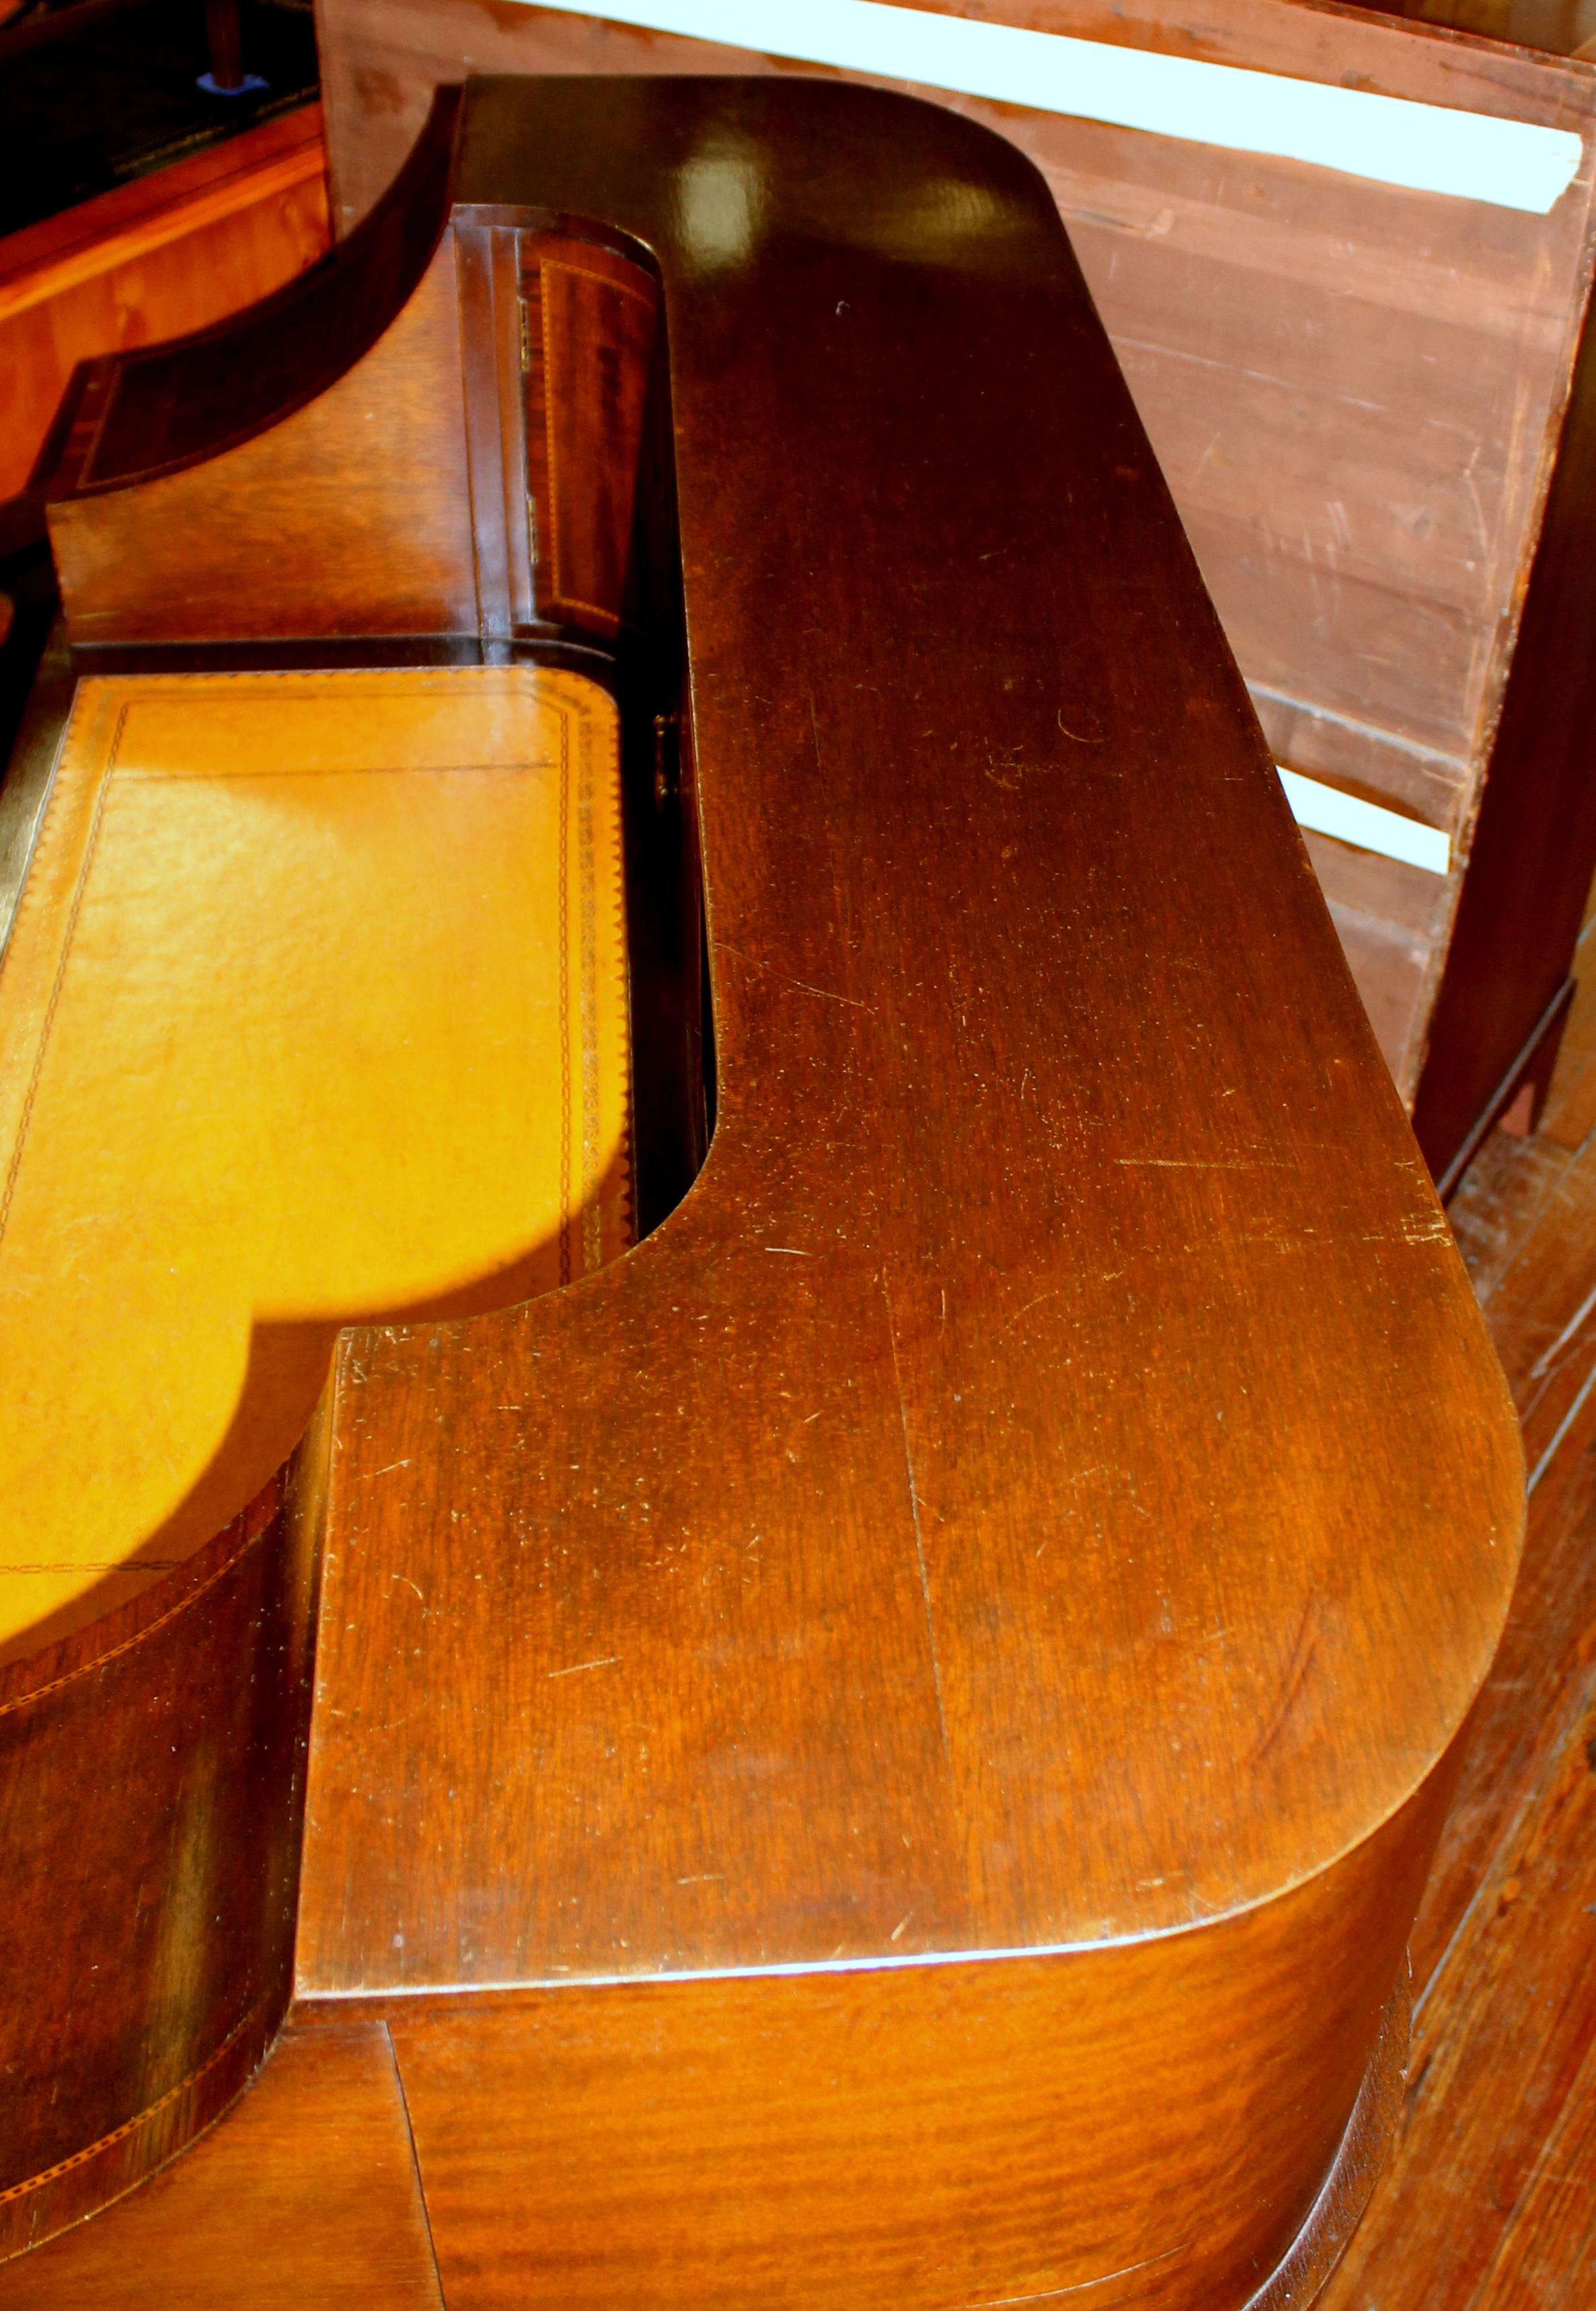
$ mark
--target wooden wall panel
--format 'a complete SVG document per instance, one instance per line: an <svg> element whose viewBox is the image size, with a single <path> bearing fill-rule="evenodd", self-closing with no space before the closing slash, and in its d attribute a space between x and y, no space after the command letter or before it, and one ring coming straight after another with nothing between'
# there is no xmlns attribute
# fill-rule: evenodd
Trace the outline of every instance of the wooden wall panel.
<svg viewBox="0 0 1596 2311"><path fill-rule="evenodd" d="M1583 265L1588 187L1544 218L1385 187L1322 170L1047 115L1008 120L1051 182L1247 675L1456 756L1461 781L1480 730L1498 622L1510 612L1551 414L1561 406ZM1417 619L1406 638L1391 635L1392 611ZM1438 652L1437 618L1453 632Z"/></svg>
<svg viewBox="0 0 1596 2311"><path fill-rule="evenodd" d="M1596 330L1588 329L1576 364L1573 397L1491 762L1471 834L1471 851L1450 943L1431 964L1440 982L1431 1014L1435 1051L1414 1107L1415 1129L1434 1164L1436 1151L1451 1155L1454 1172L1470 1151L1471 1129L1498 1084L1508 1089L1516 1052L1533 1023L1548 1016L1573 958L1596 847L1596 604L1592 571L1596 553ZM1556 1042L1536 1063L1540 1094Z"/></svg>
<svg viewBox="0 0 1596 2311"><path fill-rule="evenodd" d="M1415 1081L1423 1055L1420 1028L1432 991L1431 983L1452 900L1452 881L1311 831L1304 831L1304 843L1386 1060L1398 1082Z"/></svg>
<svg viewBox="0 0 1596 2311"><path fill-rule="evenodd" d="M320 107L312 105L0 241L0 405L7 413L0 435L0 501L23 491L77 362L186 333L216 321L274 292L327 251L329 231Z"/></svg>
<svg viewBox="0 0 1596 2311"><path fill-rule="evenodd" d="M589 17L551 13L519 0L318 0L318 37L327 117L336 232L341 235L369 210L420 133L433 85L467 72L671 73L821 72L748 49L676 38ZM1350 11L1330 0L1195 0L1173 13L1167 0L935 0L929 2L938 13L971 16L1457 106L1463 109L1574 126L1590 115L1588 71L1514 49L1463 42ZM1043 115L926 91L928 97L993 120L1023 144Z"/></svg>
<svg viewBox="0 0 1596 2311"><path fill-rule="evenodd" d="M1385 14L1457 27L1497 40L1512 42L1564 56L1575 54L1596 38L1596 0L1347 0L1347 4Z"/></svg>

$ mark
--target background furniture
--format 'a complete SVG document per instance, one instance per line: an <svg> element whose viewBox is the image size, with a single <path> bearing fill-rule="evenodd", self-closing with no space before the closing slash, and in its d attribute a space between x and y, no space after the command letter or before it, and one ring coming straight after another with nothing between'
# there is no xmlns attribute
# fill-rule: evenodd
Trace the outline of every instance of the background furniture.
<svg viewBox="0 0 1596 2311"><path fill-rule="evenodd" d="M320 109L312 104L0 240L0 398L7 415L0 440L0 551L42 529L42 498L22 501L75 365L81 360L187 333L257 301L326 253L327 212Z"/></svg>
<svg viewBox="0 0 1596 2311"><path fill-rule="evenodd" d="M999 22L1273 75L1576 129L1585 143L1576 180L1545 216L1319 167L927 87L919 92L995 126L1038 162L1054 193L1279 763L1440 837L1443 873L1313 830L1306 842L1365 1004L1433 1172L1449 1190L1490 1123L1530 1087L1531 1107L1542 1096L1568 994L1568 968L1596 854L1596 386L1578 365L1593 249L1592 182L1596 66L1315 0L1129 0L1109 10L1095 0L933 0L933 16ZM418 133L433 86L469 69L531 72L809 71L815 66L501 0L318 0L318 21L337 231L365 212ZM1594 30L1575 9L1482 15L1507 30L1532 17L1550 37ZM1194 139L1217 109L1198 95L1190 108Z"/></svg>
<svg viewBox="0 0 1596 2311"><path fill-rule="evenodd" d="M235 94L217 94L204 84L213 58L203 0L36 0L0 26L0 234L7 234L188 158L317 98L316 45L309 0L235 0L248 85Z"/></svg>

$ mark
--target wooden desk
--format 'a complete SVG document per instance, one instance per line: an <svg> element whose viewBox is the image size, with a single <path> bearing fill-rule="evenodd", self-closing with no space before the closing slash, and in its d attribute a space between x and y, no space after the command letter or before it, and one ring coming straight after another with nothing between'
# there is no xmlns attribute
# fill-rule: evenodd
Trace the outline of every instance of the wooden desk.
<svg viewBox="0 0 1596 2311"><path fill-rule="evenodd" d="M0 1815L23 1891L4 1920L5 2243L19 2250L128 2189L223 2109L289 2018L257 2089L166 2177L6 2273L17 2303L183 2280L210 2300L423 2303L964 2305L1059 2294L1173 2310L1305 2302L1347 2236L1393 2119L1404 2037L1403 1943L1514 1576L1522 1499L1516 1427L1464 1277L1164 488L1042 181L1013 149L939 109L799 82L475 83L334 266L223 329L87 374L50 513L80 674L252 682L264 667L555 665L607 685L620 710L641 1243L568 1288L473 1317L349 1330L306 1440L230 1527L125 1606L2 1672Z"/></svg>

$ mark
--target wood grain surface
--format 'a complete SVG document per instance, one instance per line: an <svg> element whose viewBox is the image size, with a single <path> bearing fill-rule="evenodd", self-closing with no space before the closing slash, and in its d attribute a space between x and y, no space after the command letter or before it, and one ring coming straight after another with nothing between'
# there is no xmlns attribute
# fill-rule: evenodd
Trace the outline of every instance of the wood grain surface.
<svg viewBox="0 0 1596 2311"><path fill-rule="evenodd" d="M1596 648L1596 603L1585 579L1590 559L1590 510L1596 493L1596 329L1588 329L1576 368L1556 474L1491 759L1491 772L1473 828L1470 863L1430 1022L1433 1051L1413 1109L1416 1131L1439 1177L1448 1150L1470 1151L1469 1125L1504 1103L1516 1087L1512 1070L1527 1030L1557 998L1577 939L1596 842L1596 786L1589 736L1596 700L1589 670Z"/></svg>
<svg viewBox="0 0 1596 2311"><path fill-rule="evenodd" d="M1400 1956L1400 1919L1418 1888L1391 1867L1416 1823L1407 1822L1316 1886L1215 1932L1090 1955L768 1978L559 1989L535 1999L416 2001L388 2009L446 2298L453 2311L512 2305L737 2307L788 2294L808 2304L950 2307L1057 2295L1156 2307L1246 2303L1296 2236L1346 2126ZM1309 1961L1333 2027L1305 2060L1285 2051L1298 2026L1298 1958ZM1324 2114L1311 2160L1300 2158L1301 2111ZM1201 2071L1211 2084L1195 2099L1179 2083ZM1431 1790L1420 1806L1437 1820L1444 1793Z"/></svg>
<svg viewBox="0 0 1596 2311"><path fill-rule="evenodd" d="M601 249L541 237L522 249L522 294L528 332L536 332L541 358L528 361L529 393L525 422L531 501L542 510L545 535L537 557L541 614L609 638L617 632L624 606L647 396L658 318L658 287L648 271ZM595 478L602 480L602 506L590 505Z"/></svg>
<svg viewBox="0 0 1596 2311"><path fill-rule="evenodd" d="M718 1137L696 1193L632 1260L557 1303L459 1334L366 1338L344 1359L322 1682L345 1716L318 1718L301 1963L307 1987L348 1988L751 1960L781 1915L791 1957L913 1949L1057 1942L1188 1923L1309 1875L1393 1811L1451 1742L1493 1647L1513 1565L1518 1460L1461 1271L1420 1173L1128 404L1025 165L938 110L757 83L569 87L546 115L496 83L477 95L458 197L490 200L520 180L651 242L665 272L719 1077ZM765 226L739 267L699 272L689 227L598 154L601 119L670 170L705 135L769 138L780 106L807 189L764 166ZM975 275L887 217L821 249L827 184L868 175L876 104L888 109L901 166L982 170L1001 264ZM403 1727L378 1695L418 1643L432 1689L458 1693L465 1661L499 1698L485 1747L463 1706ZM975 693L940 637L973 622L1005 641ZM427 1604L418 1630L371 1593L397 1546ZM481 1897L466 1916L424 1892L440 1838ZM869 514L834 548L838 471L868 476ZM615 1700L632 1731L595 1818L585 1760L613 1752ZM1003 559L1058 571L1017 616ZM465 1567L457 1507L503 1574L479 1584ZM1272 993L1284 954L1315 1000L1283 1018ZM1057 1001L1084 956L1118 1003ZM1395 1690L1368 1669L1386 1645L1427 1668ZM450 1497L458 1465L493 1471L475 1510ZM998 567L943 545L950 535L1003 541ZM929 914L912 896L957 876L958 906ZM565 1895L604 1874L601 1923ZM1177 619L1134 570L1188 589ZM1051 561L1055 507L1069 506L1073 553ZM504 1850L538 1853L536 1879L501 1868ZM1115 600L1112 652L1086 606ZM716 1467L713 1515L700 1500L699 1452ZM442 1822L430 1792L476 1792ZM1061 1750L1033 1744L1035 1723L1069 1728ZM1200 856L1204 906L1177 901ZM407 1452L402 1483L362 1480ZM1314 1346L1313 1307L1346 1311ZM517 1608L484 1614L501 1576ZM759 550L728 560L727 524ZM1271 1068L1251 1063L1267 1015ZM658 1342L685 1344L667 1380Z"/></svg>
<svg viewBox="0 0 1596 2311"><path fill-rule="evenodd" d="M684 795L702 860L715 1134L694 1185L628 1259L522 1308L346 1334L326 1414L328 1456L296 1962L299 1997L391 2027L447 2290L462 2300L757 2298L802 2248L829 2302L892 2288L931 2306L1067 2288L1173 2310L1244 2304L1300 2241L1377 2059L1408 1929L1511 1591L1522 1515L1518 1434L1472 1299L1171 502L1041 178L1013 149L943 109L798 81L601 82L471 88L443 236L435 153L372 228L351 293L386 277L403 310L353 351L355 379L467 373L509 335L447 268L476 232L495 284L518 236L556 220L658 275L664 326L645 396L630 592L643 621L615 664L632 801ZM271 308L277 407L235 441L224 411L184 455L180 423L262 342L260 323L101 375L105 428L69 441L57 511L100 554L152 515L170 642L295 647L306 585L286 489L299 464L324 478L319 522L418 486L403 432L372 432L340 500L324 458L323 288ZM425 477L472 554L470 597L432 596L430 634L482 656L545 647L495 631L464 485L461 462ZM218 537L177 522L212 468L250 457L280 477ZM285 536L296 553L223 636L214 571ZM657 2169L621 2175L605 2076L658 2114ZM67 573L68 616L118 632L112 562L83 555ZM399 592L384 571L369 596L339 578L323 635ZM660 2175L707 2209L700 2226L661 2229ZM559 2155L571 2182L545 2206L523 2187Z"/></svg>
<svg viewBox="0 0 1596 2311"><path fill-rule="evenodd" d="M95 364L81 371L62 420L70 426L52 489L51 538L74 644L240 640L263 631L301 636L425 634L475 629L475 596L452 243L440 248L453 116L447 103L417 148L388 228L350 239L332 265L279 298L261 301L236 327L204 332L133 362ZM135 536L122 526L132 477L144 479ZM296 313L295 364L285 368L288 310Z"/></svg>
<svg viewBox="0 0 1596 2311"><path fill-rule="evenodd" d="M302 1771L326 1430L313 1428L290 1469L212 1543L165 1578L124 1601L109 1581L102 1616L0 1671L0 1829L9 1869L0 1961L13 1989L0 2022L0 2254L13 2254L118 2197L177 2151L234 2098L275 2034L288 2002L300 1850Z"/></svg>
<svg viewBox="0 0 1596 2311"><path fill-rule="evenodd" d="M386 2029L379 2022L311 2028L291 2022L258 2077L227 2118L182 2159L103 2217L9 2266L0 2287L10 2311L283 2311L295 2304L323 2311L443 2311L400 2089Z"/></svg>
<svg viewBox="0 0 1596 2311"><path fill-rule="evenodd" d="M1590 1136L1591 1016L1583 1003L1569 1028L1543 1131L1530 1141L1496 1136L1483 1150L1452 1207L1462 1246L1522 1415L1533 1478L1523 1569L1502 1650L1480 1698L1470 1749L1413 1939L1417 2014L1414 2054L1398 2146L1322 2311L1531 2311L1583 2302L1591 2286L1590 2177L1596 2074L1592 2072L1589 1797L1595 1733L1591 1568L1596 1522L1596 1147Z"/></svg>
<svg viewBox="0 0 1596 2311"><path fill-rule="evenodd" d="M1582 1827L1554 1763L1560 1750L1582 1756L1589 1737L1585 1697L1592 1675L1589 1576L1596 1507L1596 1408L1588 1402L1565 1433L1531 1497L1525 1564L1501 1653L1487 1683L1435 1873L1421 1905L1413 1947L1426 2053L1410 2067L1403 2140L1345 2265L1322 2299L1321 2311L1365 2311L1370 2302L1421 2311L1548 2311L1582 2301L1592 2257L1588 2207L1596 2080L1588 2045L1590 2001L1565 1990L1566 1968L1583 1966L1578 1939L1558 1932L1558 1914L1581 1911ZM1589 1377L1596 1340L1589 1304L1596 1281L1596 1154L1588 1095L1596 1044L1583 1003L1568 1034L1544 1129L1533 1141L1491 1140L1452 1208L1494 1338L1543 1449ZM286 2039L257 2089L212 2141L221 2149L271 2088L290 2116L232 2169L226 2204L211 2209L220 2242L204 2264L204 2302L253 2310L257 2266L279 2280L287 2246L306 2237L318 2206L331 2206L352 2272L368 2232L355 2218L365 2201L361 2159L335 2155L292 2097ZM180 2301L188 2254L201 2233L197 2198L212 2153L209 2141L156 2184L7 2272L8 2297L31 2311L82 2311L109 2298L133 2311ZM1513 2104L1499 2083L1498 2064L1525 2036L1524 2018L1470 1993L1472 1983L1507 1990L1516 1967L1528 1969L1576 2046L1557 2059L1547 2090ZM315 2177L301 2213L271 2254L239 2252L240 2237L257 2242L280 2167L303 2159ZM1479 1949L1504 1934L1513 1939L1508 1965L1436 1967L1447 1950ZM348 2298L362 2311L406 2311L413 2298L374 2284ZM1513 1865L1526 1827L1543 1823L1532 1885ZM1549 1426L1546 1380L1554 1369L1568 1374L1568 1395ZM1469 2215L1470 2254L1449 2251L1460 2210ZM1473 2037L1479 2054L1461 2062L1452 2048ZM1489 2123L1469 2124L1463 2106L1472 2098ZM327 2266L317 2277L336 2302ZM1474 2211L1491 2210L1484 2237Z"/></svg>
<svg viewBox="0 0 1596 2311"><path fill-rule="evenodd" d="M1592 64L1510 45L1502 9L1428 4L1406 23L1312 0L1210 0L1175 11L1164 0L1040 0L996 11L983 0L936 0L931 13L980 18L1583 130L1588 151L1576 187L1543 219L1278 160L1165 136L929 90L919 92L1000 130L1038 163L1054 196L1278 761L1359 798L1390 802L1453 837L1453 871L1436 878L1353 855L1325 883L1342 941L1399 1087L1411 1103L1429 1066L1420 1141L1438 1174L1456 1154L1539 1013L1529 981L1557 981L1565 968L1574 918L1562 906L1502 912L1498 887L1544 869L1538 831L1546 815L1525 782L1555 791L1575 912L1596 854L1579 812L1591 766L1538 676L1521 685L1497 800L1465 946L1503 964L1493 999L1464 958L1436 1007L1576 357L1593 256L1590 136L1596 92ZM500 0L321 0L320 36L338 230L365 213L418 134L433 87L470 69L560 73L815 72L815 66ZM1596 597L1579 577L1545 568L1533 615L1578 630L1570 663L1596 653ZM1592 556L1582 514L1576 520L1580 569Z"/></svg>
<svg viewBox="0 0 1596 2311"><path fill-rule="evenodd" d="M227 144L149 175L0 241L0 397L7 415L0 442L0 501L24 490L77 362L196 329L257 301L326 254L329 238L321 111L312 105L245 132Z"/></svg>
<svg viewBox="0 0 1596 2311"><path fill-rule="evenodd" d="M1406 2101L1408 2132L1320 2311L1365 2311L1370 2302L1421 2311L1547 2311L1582 2301L1592 2255L1588 2205L1596 2080L1587 2044L1589 2001L1566 1996L1564 1969L1583 1965L1578 1940L1557 1932L1558 1913L1581 1911L1582 1832L1552 1765L1561 1749L1582 1755L1590 1734L1584 1701L1593 1672L1588 1571L1596 1517L1596 1409L1586 1400L1531 1496L1525 1565L1501 1654L1490 1678L1413 1945L1426 2052L1412 2064ZM1492 1332L1531 1417L1548 1368L1531 1374L1557 1342L1577 1396L1596 1351L1588 1301L1596 1281L1596 1157L1585 1099L1596 1042L1578 1014L1566 1041L1545 1130L1532 1141L1490 1141L1452 1208ZM32 2311L83 2311L114 2272L127 2311L171 2301L193 2230L183 2195L200 2162L187 2158L165 2181L8 2272L9 2297ZM1585 2050L1558 2060L1550 2091L1513 2105L1499 2085L1497 2064L1525 2032L1523 2018L1470 1994L1470 1980L1504 1988L1524 1966ZM227 2211L226 2248L207 2270L208 2300L230 2306L223 2284L250 2284L239 2236L257 2237L256 2194L280 2160L322 2146L296 2119L275 2133L272 2154L240 2169ZM1447 1948L1487 1945L1504 1933L1515 1939L1506 1968L1436 1967ZM1543 1821L1537 1879L1492 1863L1535 1818ZM1450 2255L1447 2243L1460 2212L1491 2208L1490 2233L1471 2223L1472 2257ZM336 2203L342 2167L317 2165L317 2190ZM122 2227L148 2201L161 2211L136 2240ZM388 2311L391 2297L374 2288L360 2311ZM1452 2046L1474 2036L1480 2055L1460 2063ZM1472 2098L1489 2122L1470 2125L1461 2106Z"/></svg>

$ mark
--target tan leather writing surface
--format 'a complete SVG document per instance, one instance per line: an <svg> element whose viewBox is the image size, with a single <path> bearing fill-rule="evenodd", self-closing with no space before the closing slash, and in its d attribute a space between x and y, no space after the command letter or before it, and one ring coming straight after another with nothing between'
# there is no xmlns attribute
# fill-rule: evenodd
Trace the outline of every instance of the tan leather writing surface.
<svg viewBox="0 0 1596 2311"><path fill-rule="evenodd" d="M0 1644L74 1607L112 1603L225 1522L292 1447L314 1402L337 1324L392 1312L454 1311L572 1281L624 1248L629 1224L627 1012L615 712L602 691L566 673L479 669L91 679L80 685L41 838L0 977Z"/></svg>

